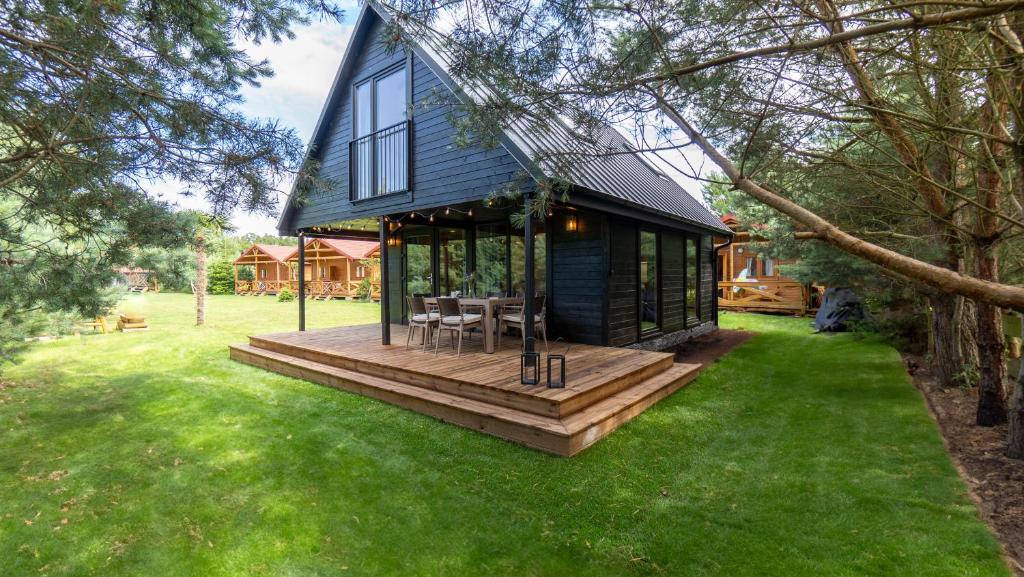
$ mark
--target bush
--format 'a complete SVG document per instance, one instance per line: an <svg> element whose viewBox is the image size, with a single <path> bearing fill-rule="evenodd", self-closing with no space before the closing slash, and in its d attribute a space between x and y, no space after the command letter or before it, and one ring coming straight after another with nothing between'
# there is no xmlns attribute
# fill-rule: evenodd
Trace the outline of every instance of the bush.
<svg viewBox="0 0 1024 577"><path fill-rule="evenodd" d="M277 295L277 302L291 302L297 299L296 295L289 289L287 288L283 288Z"/></svg>
<svg viewBox="0 0 1024 577"><path fill-rule="evenodd" d="M370 300L371 296L371 283L369 278L364 278L356 290L356 294L357 298L361 300L366 301Z"/></svg>
<svg viewBox="0 0 1024 577"><path fill-rule="evenodd" d="M234 274L232 264L228 261L217 261L208 266L208 289L211 294L219 295L234 294Z"/></svg>

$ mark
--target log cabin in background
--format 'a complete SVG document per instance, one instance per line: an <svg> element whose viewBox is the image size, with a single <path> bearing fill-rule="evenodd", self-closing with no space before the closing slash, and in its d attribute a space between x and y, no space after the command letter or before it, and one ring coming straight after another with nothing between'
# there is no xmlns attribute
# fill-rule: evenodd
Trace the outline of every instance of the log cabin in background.
<svg viewBox="0 0 1024 577"><path fill-rule="evenodd" d="M379 242L359 239L328 239L310 238L305 241L304 288L307 297L318 300L349 299L368 296L374 299L379 298L380 287L379 264ZM298 248L293 246L254 244L243 252L233 263L235 271L235 293L243 295L276 295L285 287L294 293L298 293ZM239 278L242 267L249 267L254 275L252 280Z"/></svg>
<svg viewBox="0 0 1024 577"><path fill-rule="evenodd" d="M821 288L782 275L779 267L795 261L774 258L763 252L768 241L759 238L746 226L730 213L721 217L722 222L734 232L733 242L718 252L718 307L724 310L802 314L817 308L820 303Z"/></svg>
<svg viewBox="0 0 1024 577"><path fill-rule="evenodd" d="M241 254L233 263L235 278L235 294L252 295L277 294L284 288L292 289L295 278L294 272L289 264L289 260L297 251L297 247L267 244L255 244L244 250ZM242 267L248 267L254 272L251 280L241 279L239 273Z"/></svg>
<svg viewBox="0 0 1024 577"><path fill-rule="evenodd" d="M374 300L378 299L380 294L379 260L380 244L374 240L350 239L311 238L305 242L304 276L306 295L316 300L330 300L334 298L354 298L364 291ZM289 260L297 269L298 263L297 250Z"/></svg>

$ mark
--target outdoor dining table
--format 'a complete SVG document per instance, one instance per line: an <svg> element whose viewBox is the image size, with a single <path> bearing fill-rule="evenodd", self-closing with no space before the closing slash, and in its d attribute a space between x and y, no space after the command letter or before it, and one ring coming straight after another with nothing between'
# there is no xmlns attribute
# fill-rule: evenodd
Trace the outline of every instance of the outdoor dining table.
<svg viewBox="0 0 1024 577"><path fill-rule="evenodd" d="M523 305L523 297L483 297L479 298L465 297L458 297L459 307L468 308L478 307L483 309L482 326L483 330L484 352L489 354L495 352L495 329L497 325L494 313L495 309L508 305ZM424 297L424 303L428 305L436 305L438 297Z"/></svg>

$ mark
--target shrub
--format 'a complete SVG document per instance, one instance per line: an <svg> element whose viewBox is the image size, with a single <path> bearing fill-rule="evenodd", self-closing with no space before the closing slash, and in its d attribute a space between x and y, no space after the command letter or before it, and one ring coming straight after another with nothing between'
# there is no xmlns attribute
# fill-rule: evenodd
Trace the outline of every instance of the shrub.
<svg viewBox="0 0 1024 577"><path fill-rule="evenodd" d="M361 300L366 301L370 300L371 296L371 283L369 278L364 278L358 287L356 293L357 298Z"/></svg>
<svg viewBox="0 0 1024 577"><path fill-rule="evenodd" d="M282 288L280 292L277 295L277 302L291 302L297 299L295 294L288 288Z"/></svg>
<svg viewBox="0 0 1024 577"><path fill-rule="evenodd" d="M234 293L234 274L232 264L226 260L212 263L208 268L208 289L211 294L222 295Z"/></svg>

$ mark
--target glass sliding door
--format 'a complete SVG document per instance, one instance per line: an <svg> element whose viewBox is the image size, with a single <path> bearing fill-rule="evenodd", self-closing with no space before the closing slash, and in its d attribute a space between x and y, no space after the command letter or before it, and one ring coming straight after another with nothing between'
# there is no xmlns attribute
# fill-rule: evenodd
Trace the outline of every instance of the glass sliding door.
<svg viewBox="0 0 1024 577"><path fill-rule="evenodd" d="M433 261L432 256L433 230L425 227L416 227L408 230L405 234L405 250L406 254L405 271L406 295L410 296L423 295L433 295Z"/></svg>
<svg viewBox="0 0 1024 577"><path fill-rule="evenodd" d="M689 236L685 236L685 251L686 267L685 271L686 289L686 314L687 318L686 323L688 327L699 323L699 283L700 279L699 272L699 237Z"/></svg>
<svg viewBox="0 0 1024 577"><path fill-rule="evenodd" d="M518 230L511 238L511 268L512 290L514 294L525 294L525 238L522 230ZM534 266L535 292L539 294L546 294L546 237L542 222L534 222L533 226L534 232Z"/></svg>
<svg viewBox="0 0 1024 577"><path fill-rule="evenodd" d="M440 229L439 234L438 259L439 263L439 295L449 295L457 291L463 295L469 295L469 288L466 276L467 272L467 231L460 229Z"/></svg>
<svg viewBox="0 0 1024 577"><path fill-rule="evenodd" d="M477 294L483 296L501 296L506 294L508 290L507 282L508 262L508 226L502 223L477 226L476 233L475 252L476 290Z"/></svg>
<svg viewBox="0 0 1024 577"><path fill-rule="evenodd" d="M659 267L658 234L650 231L640 231L639 270L640 312L640 332L657 330L660 326L659 293Z"/></svg>

